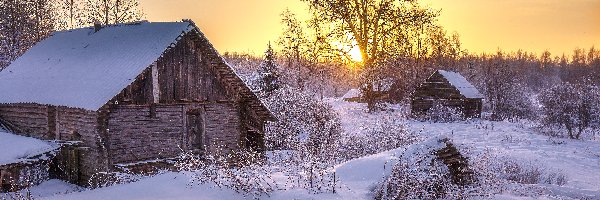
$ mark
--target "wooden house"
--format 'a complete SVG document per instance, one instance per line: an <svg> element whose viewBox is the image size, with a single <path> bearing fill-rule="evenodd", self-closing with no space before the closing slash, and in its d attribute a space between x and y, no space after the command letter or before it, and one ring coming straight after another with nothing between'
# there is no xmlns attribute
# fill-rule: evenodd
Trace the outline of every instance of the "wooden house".
<svg viewBox="0 0 600 200"><path fill-rule="evenodd" d="M177 22L143 22L84 28L58 32L37 44L0 73L0 120L15 133L48 140L81 141L76 150L77 170L71 169L71 181L84 184L96 172L111 171L117 164L176 157L183 149L200 153L228 152L233 150L248 149L262 151L264 147L264 126L266 122L274 120L273 116L257 97L219 54L193 21Z"/></svg>
<svg viewBox="0 0 600 200"><path fill-rule="evenodd" d="M435 104L439 104L461 110L466 118L476 118L481 116L483 95L459 73L441 70L437 70L416 89L412 96L411 111L413 115L418 116L424 115Z"/></svg>

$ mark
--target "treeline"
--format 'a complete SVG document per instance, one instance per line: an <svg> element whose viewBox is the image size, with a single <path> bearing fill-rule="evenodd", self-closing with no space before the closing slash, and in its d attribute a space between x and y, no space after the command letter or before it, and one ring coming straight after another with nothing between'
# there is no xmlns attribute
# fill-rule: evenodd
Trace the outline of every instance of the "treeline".
<svg viewBox="0 0 600 200"><path fill-rule="evenodd" d="M143 14L137 0L0 0L0 71L30 48L36 43L47 37L54 31L90 26L96 22L104 24L124 23L134 21L138 21L143 18Z"/></svg>
<svg viewBox="0 0 600 200"><path fill-rule="evenodd" d="M384 102L408 104L415 88L436 70L441 69L459 72L478 88L485 97L484 106L485 117L492 120L507 120L528 119L546 123L546 127L559 126L567 130L569 137L578 138L578 134L574 130L581 132L590 127L600 125L598 87L600 80L600 50L594 47L587 49L577 48L568 54L552 55L548 50L538 54L524 51L508 52L500 50L494 53L474 54L462 48L459 34L449 34L434 21L421 25L413 26L413 32L405 30L406 34L412 35L397 46L389 46L390 51L368 66L363 62L352 61L349 57L348 47L335 45L333 34L316 27L326 25L315 23L313 19L303 23L296 19L294 14L284 10L282 14L283 33L277 43L276 61L280 84L295 88L310 94L316 98L329 97L340 97L351 88L359 88L365 96L375 89L381 88L381 83L389 84L389 99L376 99L372 111ZM246 54L226 53L225 57L256 91L260 91L260 84L256 84L263 74L260 69L264 62L264 58Z"/></svg>

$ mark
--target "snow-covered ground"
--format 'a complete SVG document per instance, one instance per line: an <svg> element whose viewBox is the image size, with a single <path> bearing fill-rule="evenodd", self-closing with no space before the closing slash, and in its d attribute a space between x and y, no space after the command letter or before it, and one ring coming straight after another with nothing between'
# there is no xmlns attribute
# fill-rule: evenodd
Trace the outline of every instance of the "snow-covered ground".
<svg viewBox="0 0 600 200"><path fill-rule="evenodd" d="M467 155L475 155L487 151L515 159L524 160L542 166L546 169L563 173L567 182L562 186L546 184L534 184L543 191L539 196L524 197L508 192L496 195L493 199L532 199L536 198L553 199L600 199L600 143L596 141L583 141L551 138L539 134L527 123L494 122L475 120L475 121L451 123L435 123L412 121L406 121L409 130L419 133L423 139L447 135ZM184 173L168 172L133 183L65 194L55 194L76 190L68 186L60 186L54 191L49 191L55 184L47 183L33 188L32 191L45 191L36 193L44 199L206 199L235 199L250 198L229 189L220 188L212 184L189 185L189 176ZM337 193L314 194L306 190L280 188L269 195L259 197L263 199L373 199L373 189L391 169L400 154L404 152L404 148L397 149L348 161L335 167L336 173L340 180ZM345 102L338 100L329 100L342 119L345 134L358 134L371 124L378 123L384 118L402 118L403 112L401 108L391 111L369 114L365 112L366 106L362 104ZM282 174L273 174L275 180L286 179Z"/></svg>
<svg viewBox="0 0 600 200"><path fill-rule="evenodd" d="M242 199L247 198L251 199L254 197L241 195L230 189L222 188L212 184L194 185L190 185L190 176L185 173L168 172L152 177L143 179L137 182L92 190L86 190L81 192L67 193L69 191L76 191L75 187L60 181L54 180L59 185L54 191L49 187L57 187L50 184L45 184L38 186L32 188L32 194L40 199L72 200L85 199L89 200L136 199L146 199L150 200L157 199L195 199ZM315 194L303 189L285 189L277 190L268 196L261 196L260 199L274 199L272 200L287 199L372 199L370 189L389 172L393 163L402 150L398 149L349 161L336 167L337 174L340 178L340 185L336 194L328 193ZM273 178L281 183L285 182L285 177L275 174Z"/></svg>
<svg viewBox="0 0 600 200"><path fill-rule="evenodd" d="M0 129L0 165L18 162L23 160L31 156L37 155L53 150L59 146L47 141L40 140L33 138L16 135L12 134Z"/></svg>
<svg viewBox="0 0 600 200"><path fill-rule="evenodd" d="M563 173L567 179L565 184L561 186L551 185L539 185L544 191L545 195L552 195L562 198L572 198L577 199L587 197L592 199L596 198L600 199L600 143L596 142L552 138L538 134L526 124L505 122L478 121L455 123L440 123L418 122L409 122L411 131L418 131L425 136L445 135L452 139L455 144L459 144L464 149L468 149L472 155L486 151L490 151L496 154L505 156L511 159L525 161L546 170Z"/></svg>

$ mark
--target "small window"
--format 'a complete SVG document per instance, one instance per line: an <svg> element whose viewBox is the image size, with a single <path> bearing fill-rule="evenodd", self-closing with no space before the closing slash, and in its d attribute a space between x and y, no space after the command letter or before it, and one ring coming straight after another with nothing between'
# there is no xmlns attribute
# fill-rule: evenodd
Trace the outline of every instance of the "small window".
<svg viewBox="0 0 600 200"><path fill-rule="evenodd" d="M72 134L73 140L81 140L82 136L77 130L73 131Z"/></svg>

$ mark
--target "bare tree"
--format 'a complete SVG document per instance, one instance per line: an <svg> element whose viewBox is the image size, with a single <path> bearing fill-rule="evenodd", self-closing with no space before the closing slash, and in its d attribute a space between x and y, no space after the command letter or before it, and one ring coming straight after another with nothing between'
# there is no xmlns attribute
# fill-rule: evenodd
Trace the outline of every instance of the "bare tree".
<svg viewBox="0 0 600 200"><path fill-rule="evenodd" d="M84 4L85 6L85 14L88 25L97 22L101 22L104 24L112 24L123 23L142 20L143 16L143 13L140 8L138 0L86 0Z"/></svg>
<svg viewBox="0 0 600 200"><path fill-rule="evenodd" d="M541 101L544 106L545 117L543 122L547 125L554 125L566 129L569 137L573 139L580 139L582 133L587 129L595 126L598 121L598 114L600 102L600 94L598 88L587 83L581 84L561 83L543 92L541 96Z"/></svg>
<svg viewBox="0 0 600 200"><path fill-rule="evenodd" d="M16 59L36 43L47 37L54 29L54 23L52 15L52 8L49 0L0 0L0 70L7 66Z"/></svg>
<svg viewBox="0 0 600 200"><path fill-rule="evenodd" d="M307 37L302 24L296 17L297 16L288 9L286 9L281 15L282 19L281 22L284 26L284 31L279 39L278 44L282 47L282 54L285 58L287 63L286 67L290 70L296 70L296 86L303 90L304 86L305 79L302 72L303 65L301 57L301 52L305 52L306 48L307 41Z"/></svg>
<svg viewBox="0 0 600 200"><path fill-rule="evenodd" d="M83 6L81 0L55 0L55 7L56 27L59 30L74 29L86 25L85 21L84 10L82 7Z"/></svg>
<svg viewBox="0 0 600 200"><path fill-rule="evenodd" d="M416 1L404 0L399 1L391 0L364 0L360 1L350 0L301 0L308 4L313 18L322 23L329 23L333 27L337 34L332 34L342 40L351 36L360 50L363 59L363 63L366 72L363 90L370 111L374 110L375 100L373 93L373 84L376 70L371 70L387 57L389 52L395 52L394 49L400 48L403 42L400 38L405 38L402 31L411 27L421 27L425 24L432 24L438 14L429 9L420 7Z"/></svg>

